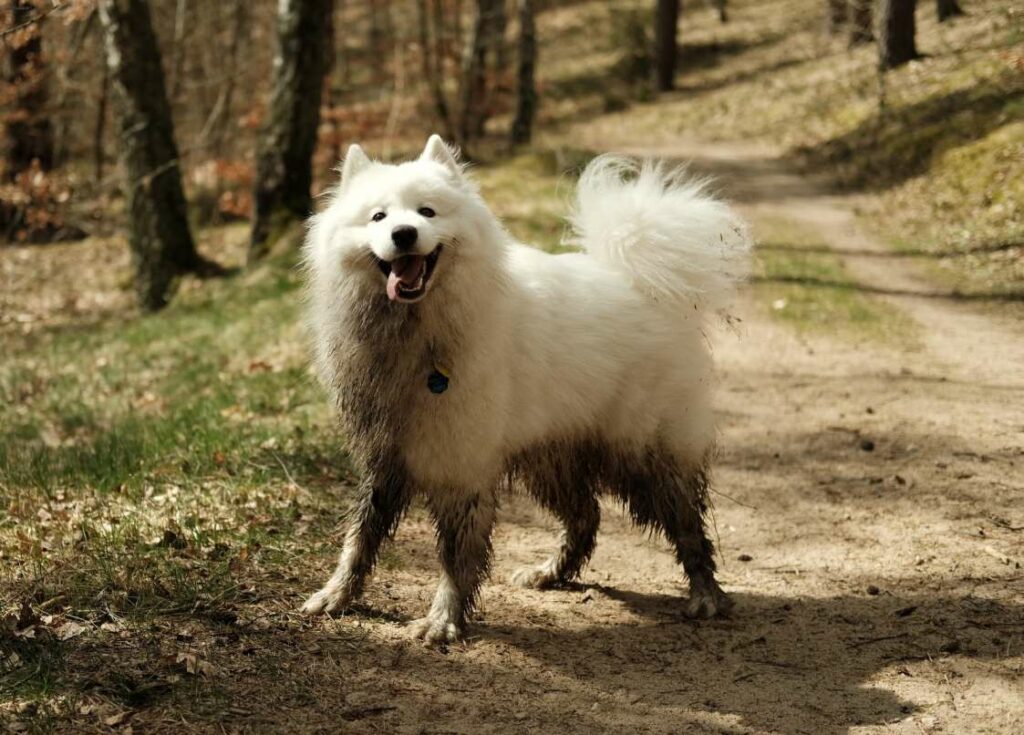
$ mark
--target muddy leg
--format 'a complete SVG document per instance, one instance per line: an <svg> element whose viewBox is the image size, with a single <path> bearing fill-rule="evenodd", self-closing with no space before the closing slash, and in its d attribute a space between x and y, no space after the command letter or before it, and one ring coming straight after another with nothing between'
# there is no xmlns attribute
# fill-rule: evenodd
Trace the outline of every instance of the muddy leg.
<svg viewBox="0 0 1024 735"><path fill-rule="evenodd" d="M521 568L513 574L512 581L521 586L542 589L564 584L576 578L594 551L600 519L600 510L596 494L588 483L576 483L571 493L562 489L537 495L541 501L563 524L559 548L549 559L538 566Z"/></svg>
<svg viewBox="0 0 1024 735"><path fill-rule="evenodd" d="M443 643L457 641L464 634L466 618L475 603L477 594L489 567L491 552L491 537L496 511L496 498L493 490L475 494L452 493L447 497L433 497L429 502L437 527L439 554L442 566L441 579L430 610L426 617L414 622L411 627L413 635L430 643Z"/></svg>
<svg viewBox="0 0 1024 735"><path fill-rule="evenodd" d="M338 566L324 587L309 598L302 607L303 613L312 614L323 612L333 613L344 609L361 594L365 579L372 570L382 543L393 535L401 517L408 506L411 493L403 475L392 470L378 473L368 473L361 486L361 496L351 516Z"/></svg>
<svg viewBox="0 0 1024 735"><path fill-rule="evenodd" d="M690 594L686 610L687 616L695 618L708 618L729 613L733 603L716 582L713 544L707 536L704 519L707 509L708 480L703 469L683 470L671 458L652 455L643 462L641 467L631 469L620 491L624 493L632 517L640 526L660 528L675 548L677 559L683 566L690 582Z"/></svg>

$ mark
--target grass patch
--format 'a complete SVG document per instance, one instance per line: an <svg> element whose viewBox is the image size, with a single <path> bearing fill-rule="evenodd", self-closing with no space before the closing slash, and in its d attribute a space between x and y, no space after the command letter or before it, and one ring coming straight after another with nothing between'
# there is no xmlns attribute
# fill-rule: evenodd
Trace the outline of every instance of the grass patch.
<svg viewBox="0 0 1024 735"><path fill-rule="evenodd" d="M480 184L483 196L514 237L521 241L551 252L566 251L563 242L568 227L565 218L571 207L576 178L591 155L584 151L559 148L525 153L474 170L474 176Z"/></svg>
<svg viewBox="0 0 1024 735"><path fill-rule="evenodd" d="M912 330L912 324L901 311L862 291L857 282L850 277L839 256L827 252L829 248L811 233L786 221L764 218L757 221L755 228L759 236L754 280L757 297L762 307L775 318L801 331L824 333L852 338L890 339L897 338L904 342Z"/></svg>
<svg viewBox="0 0 1024 735"><path fill-rule="evenodd" d="M291 558L331 539L351 496L352 468L332 425L328 404L307 367L306 339L301 325L299 275L287 258L226 280L188 284L164 313L133 318L117 312L93 323L75 322L1 337L6 358L0 369L0 697L35 712L32 722L45 730L79 717L79 701L129 702L152 694L179 699L198 716L220 702L214 690L196 686L196 668L181 652L140 650L140 632L168 625L178 615L212 626L237 624L242 600L250 609L254 590L280 584L294 569ZM131 676L99 685L112 652L120 650Z"/></svg>

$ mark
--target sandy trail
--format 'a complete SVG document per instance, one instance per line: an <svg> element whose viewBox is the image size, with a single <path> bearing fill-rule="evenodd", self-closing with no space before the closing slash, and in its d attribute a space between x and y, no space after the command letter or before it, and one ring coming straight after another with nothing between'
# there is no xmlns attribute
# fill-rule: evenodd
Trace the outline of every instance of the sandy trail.
<svg viewBox="0 0 1024 735"><path fill-rule="evenodd" d="M546 592L521 591L507 582L514 568L543 559L555 544L555 523L525 498L508 499L495 542L495 565L470 642L441 654L408 641L400 623L427 609L436 570L429 526L416 515L400 529L393 568L380 570L367 595L372 615L316 623L303 637L355 626L366 632L362 645L332 654L329 642L305 666L325 700L336 685L347 730L418 732L705 732L711 733L1024 732L1024 329L943 294L925 280L912 258L896 258L858 229L847 200L826 194L813 182L791 175L767 151L735 146L681 146L644 152L693 159L696 169L713 173L750 216L783 218L813 229L841 256L865 290L898 306L919 326L906 347L803 336L767 319L750 301L742 306L743 335L718 335L722 440L715 514L724 586L735 595L738 610L730 620L694 623L681 616L682 577L663 543L631 529L618 507L607 505L596 555L577 588ZM308 729L331 728L332 714L320 707L275 709L271 688L263 721Z"/></svg>

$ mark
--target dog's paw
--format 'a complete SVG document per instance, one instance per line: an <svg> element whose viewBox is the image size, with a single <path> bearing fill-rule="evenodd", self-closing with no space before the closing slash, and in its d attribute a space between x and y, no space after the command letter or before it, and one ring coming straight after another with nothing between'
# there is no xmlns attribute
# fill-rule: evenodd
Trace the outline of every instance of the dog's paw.
<svg viewBox="0 0 1024 735"><path fill-rule="evenodd" d="M547 565L543 565L532 567L524 567L517 570L511 575L511 582L515 585L526 588L537 589L547 589L558 585L561 581Z"/></svg>
<svg viewBox="0 0 1024 735"><path fill-rule="evenodd" d="M308 615L314 615L322 613L331 614L344 610L350 604L350 596L339 586L334 586L329 584L308 598L301 608L302 613Z"/></svg>
<svg viewBox="0 0 1024 735"><path fill-rule="evenodd" d="M422 640L429 645L440 645L457 642L462 636L462 627L446 615L438 615L431 613L426 617L413 621L408 627L413 638Z"/></svg>
<svg viewBox="0 0 1024 735"><path fill-rule="evenodd" d="M716 617L727 617L734 604L731 598L713 581L710 585L692 589L687 603L685 612L686 616L692 619L708 619Z"/></svg>

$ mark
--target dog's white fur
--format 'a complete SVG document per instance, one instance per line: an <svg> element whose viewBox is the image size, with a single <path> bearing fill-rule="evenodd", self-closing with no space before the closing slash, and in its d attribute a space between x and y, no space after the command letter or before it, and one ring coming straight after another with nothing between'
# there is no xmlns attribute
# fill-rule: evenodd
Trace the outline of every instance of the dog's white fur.
<svg viewBox="0 0 1024 735"><path fill-rule="evenodd" d="M709 195L702 184L660 164L601 155L586 168L579 182L576 206L572 214L573 240L584 252L552 255L516 242L490 212L453 151L434 135L418 160L393 166L371 161L357 145L347 153L340 183L323 212L313 218L306 248L318 365L327 385L336 393L345 389L337 380L339 361L346 360L346 341L337 330L356 300L382 298L386 280L371 255L388 262L399 255L390 239L393 226L406 223L419 229L417 253L428 254L441 242L445 245L426 295L416 304L383 303L381 309L419 309L418 328L431 353L421 356L425 377L433 361L450 372L451 388L440 397L419 385L405 393L399 437L394 438L409 472L423 488L474 489L497 481L509 457L531 445L589 435L628 451L662 442L681 458L699 466L715 437L709 394L710 360L702 330L707 316L725 308L746 272L750 243L744 223L726 206ZM417 213L425 205L437 212L432 219ZM387 212L382 222L370 221L374 211Z"/></svg>

